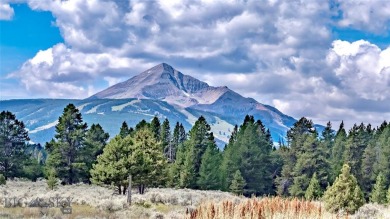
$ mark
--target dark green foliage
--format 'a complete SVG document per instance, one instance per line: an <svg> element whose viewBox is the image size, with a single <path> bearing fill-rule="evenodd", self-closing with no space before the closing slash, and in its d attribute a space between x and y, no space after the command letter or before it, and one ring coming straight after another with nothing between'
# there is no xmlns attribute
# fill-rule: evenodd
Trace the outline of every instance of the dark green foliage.
<svg viewBox="0 0 390 219"><path fill-rule="evenodd" d="M98 124L97 125L93 124L92 125L88 131L86 132L83 144L83 146L80 150L79 155L80 153L79 162L84 162L86 167L86 170L81 174L85 174L81 177L85 180L83 181L89 182L90 176L90 171L92 167L92 164L96 162L97 156L103 153L103 148L104 148L109 137L108 133L104 132L103 128Z"/></svg>
<svg viewBox="0 0 390 219"><path fill-rule="evenodd" d="M25 160L28 157L25 152L27 147L28 146L24 143L29 140L28 133L25 127L24 123L16 119L15 115L8 111L2 111L0 114L0 172L6 179L15 177L19 175L23 167L21 161Z"/></svg>
<svg viewBox="0 0 390 219"><path fill-rule="evenodd" d="M3 174L0 174L0 185L5 185L6 184L6 180Z"/></svg>
<svg viewBox="0 0 390 219"><path fill-rule="evenodd" d="M390 185L390 122L386 127L382 127L385 126L382 124L381 129L382 131L378 133L377 140L378 148L379 152L378 171L383 173L385 182L386 185Z"/></svg>
<svg viewBox="0 0 390 219"><path fill-rule="evenodd" d="M201 164L199 172L199 177L197 182L200 188L200 189L207 190L215 190L220 189L221 185L220 184L219 170L221 162L222 157L220 152L215 143L212 139L210 139L210 143L202 157ZM212 136L212 134L210 138L214 137Z"/></svg>
<svg viewBox="0 0 390 219"><path fill-rule="evenodd" d="M136 125L135 130L136 131L138 131L145 128L149 128L150 126L149 122L148 124L144 119L142 120Z"/></svg>
<svg viewBox="0 0 390 219"><path fill-rule="evenodd" d="M316 173L314 173L311 179L308 187L305 193L305 198L308 200L314 200L318 199L322 196L323 192L323 190L320 185L319 181L318 181Z"/></svg>
<svg viewBox="0 0 390 219"><path fill-rule="evenodd" d="M345 146L347 137L347 134L344 128L344 124L342 121L335 137L334 143L331 151L331 155L330 159L331 167L332 170L330 175L331 181L334 181L336 177L340 174L340 171L343 165L344 160L343 155L345 150Z"/></svg>
<svg viewBox="0 0 390 219"><path fill-rule="evenodd" d="M246 185L246 183L239 170L237 170L234 174L230 185L229 190L233 193L237 195L242 195L244 190L244 188Z"/></svg>
<svg viewBox="0 0 390 219"><path fill-rule="evenodd" d="M129 135L134 131L133 128L129 128L126 122L125 121L121 124L123 125L121 126L119 135L123 138L124 138L128 135Z"/></svg>
<svg viewBox="0 0 390 219"><path fill-rule="evenodd" d="M116 187L120 188L123 186L127 185L127 178L130 173L129 171L131 163L130 164L131 155L134 149L134 140L129 134L126 138L122 138L118 135L111 139L108 144L104 147L103 152L97 159L97 163L93 164L93 168L90 170L91 178L92 183L100 185L105 184L118 186Z"/></svg>
<svg viewBox="0 0 390 219"><path fill-rule="evenodd" d="M301 155L304 156L312 156L308 153L304 154L305 150L304 147L305 143L309 137L312 139L316 136L316 132L313 126L312 121L303 117L298 121L297 121L291 129L287 133L288 144L288 148L282 155L284 163L281 174L276 180L277 188L277 192L279 195L286 196L290 195L291 191L295 193L296 195L303 196L306 189L308 185L309 181L316 169L311 169L309 173L303 172L301 171L301 167L305 167L303 158L301 158L300 166L295 167L298 163L298 159ZM306 144L306 146L310 147L312 142L310 139ZM294 184L296 185L294 189L289 188ZM302 176L298 174L307 174Z"/></svg>
<svg viewBox="0 0 390 219"><path fill-rule="evenodd" d="M290 194L299 197L303 197L309 185L309 182L315 172L317 176L321 190L325 190L325 189L328 184L328 173L329 165L326 154L327 148L321 147L323 145L319 143L314 132L314 134L308 134L305 141L302 146L303 152L296 154L297 160L294 166L292 174L293 178L293 184L290 188Z"/></svg>
<svg viewBox="0 0 390 219"><path fill-rule="evenodd" d="M161 126L160 136L161 140L161 145L164 153L170 162L173 162L175 155L176 152L174 147L173 146L171 139L170 124L168 119L165 119L162 125Z"/></svg>
<svg viewBox="0 0 390 219"><path fill-rule="evenodd" d="M373 190L371 194L370 201L375 203L382 204L386 203L386 187L384 183L384 177L382 173L379 173L376 179L376 181Z"/></svg>
<svg viewBox="0 0 390 219"><path fill-rule="evenodd" d="M32 180L32 181L36 181L39 178L44 176L44 166L37 159L30 157L31 158L26 158L23 162L22 173L21 171L20 177L26 178Z"/></svg>
<svg viewBox="0 0 390 219"><path fill-rule="evenodd" d="M55 127L56 131L55 138L46 143L46 149L49 155L46 163L47 169L54 169L58 177L66 184L71 184L85 180L85 176L88 169L85 161L81 160L81 155L80 151L83 149L87 124L83 122L81 114L77 108L72 104L68 104L61 117L59 117L58 123Z"/></svg>
<svg viewBox="0 0 390 219"><path fill-rule="evenodd" d="M359 179L363 178L362 177L361 168L362 170L362 160L364 151L368 144L370 139L370 135L367 133L367 129L365 125L361 124L358 126L355 124L349 132L348 138L346 143L346 147L344 153L344 162L348 164L351 168L351 173Z"/></svg>
<svg viewBox="0 0 390 219"><path fill-rule="evenodd" d="M342 167L341 173L336 179L332 186L328 188L324 194L324 200L326 209L332 212L337 212L341 210L344 210L350 214L354 213L357 210L364 204L364 198L363 193L360 188L355 177L350 172L351 168L346 164Z"/></svg>
<svg viewBox="0 0 390 219"><path fill-rule="evenodd" d="M228 190L233 177L238 169L246 182L243 194L248 196L252 194L260 195L273 193L273 187L274 167L271 160L272 142L269 134L263 125L261 121L255 122L253 116L246 116L243 123L239 129L236 125L230 137L229 143L225 148L223 155L223 160L221 166L221 179L223 184L222 187L224 190Z"/></svg>
<svg viewBox="0 0 390 219"><path fill-rule="evenodd" d="M134 136L129 135L124 138L117 136L112 139L103 150L103 154L98 156L97 163L93 165L91 172L91 181L96 184L109 184L117 186L122 193L124 194L126 190L128 176L131 174L133 177L133 181L134 185L138 186L141 194L143 193L146 186L156 186L163 185L166 180L166 160L159 147L161 147L154 137L154 134L147 128L137 130Z"/></svg>
<svg viewBox="0 0 390 219"><path fill-rule="evenodd" d="M161 130L161 125L159 120L157 116L155 116L152 120L150 124L150 128L153 134L155 139L158 141L160 141L161 133L160 134Z"/></svg>

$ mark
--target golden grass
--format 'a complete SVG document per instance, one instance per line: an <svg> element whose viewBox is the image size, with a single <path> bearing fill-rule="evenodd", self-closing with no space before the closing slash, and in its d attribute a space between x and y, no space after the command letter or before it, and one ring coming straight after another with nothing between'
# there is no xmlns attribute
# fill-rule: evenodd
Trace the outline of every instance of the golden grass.
<svg viewBox="0 0 390 219"><path fill-rule="evenodd" d="M79 205L75 204L77 205L72 205L72 214L63 214L59 208L46 208L24 207L14 207L8 208L0 207L0 218L43 218L41 217L70 219L79 218L107 218L111 215L109 213L87 205Z"/></svg>
<svg viewBox="0 0 390 219"><path fill-rule="evenodd" d="M311 219L334 218L341 218L340 216L334 215L324 211L324 210L320 203L303 200L295 198L293 199L286 199L279 197L255 199L250 199L237 204L230 201L224 201L217 203L210 202L202 204L192 212L188 212L187 219L223 219L227 218L234 219L264 219L268 218L277 219ZM348 216L344 216L343 218L348 218Z"/></svg>

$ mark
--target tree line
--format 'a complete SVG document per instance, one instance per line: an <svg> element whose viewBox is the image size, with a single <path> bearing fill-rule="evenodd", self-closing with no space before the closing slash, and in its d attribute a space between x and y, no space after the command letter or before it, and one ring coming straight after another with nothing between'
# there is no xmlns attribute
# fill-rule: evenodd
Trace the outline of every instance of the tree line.
<svg viewBox="0 0 390 219"><path fill-rule="evenodd" d="M82 115L73 104L69 104L64 110L55 127L56 133L53 139L44 146L48 158L43 161L32 155L30 146L25 142L30 139L22 121L18 121L12 113L3 111L0 115L0 172L5 178L24 177L34 180L41 175L51 179L58 179L64 184L73 184L78 182L115 185L123 195L126 191L127 177L131 174L139 192L143 193L146 187L170 187L229 191L247 196L275 195L300 197L310 199L328 198L330 202L346 184L352 195L346 199L355 200L354 205L359 206L366 201L385 203L390 196L390 152L390 124L385 121L378 127L374 128L369 124L354 125L350 130L346 132L343 121L335 132L330 121L322 132L318 133L311 120L302 117L287 131L286 142L280 140L278 145L274 145L270 132L260 120L255 120L253 116L246 116L240 126L236 125L230 134L230 138L223 150L219 150L209 124L203 116L199 117L192 128L187 133L182 124L177 122L172 129L168 118L161 122L156 116L149 122L142 120L133 128L123 122L118 135L109 140L109 136L99 124L93 124L89 127L83 122ZM36 173L34 177L27 175L28 171Z"/></svg>

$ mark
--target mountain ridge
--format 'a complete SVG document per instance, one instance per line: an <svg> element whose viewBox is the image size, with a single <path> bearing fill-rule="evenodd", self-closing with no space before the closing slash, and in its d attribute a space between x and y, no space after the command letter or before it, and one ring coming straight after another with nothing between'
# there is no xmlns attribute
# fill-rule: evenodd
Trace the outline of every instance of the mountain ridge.
<svg viewBox="0 0 390 219"><path fill-rule="evenodd" d="M243 96L225 86L214 87L191 76L184 74L165 63L161 63L123 82L118 83L83 100L49 99L34 99L1 101L0 110L8 110L16 114L18 119L25 122L26 126L30 131L30 137L34 142L43 143L50 140L54 135L55 125L65 106L70 103L75 104L82 114L84 119L89 125L99 123L112 137L119 133L120 126L124 120L130 126L134 126L143 119L150 122L155 115L161 119L169 119L172 128L176 122L182 123L188 131L200 115L204 116L209 123L220 148L228 141L234 125L241 124L246 115L253 115L257 121L259 118L270 131L274 142L284 139L287 131L297 120L290 116L284 114L274 107L261 103L252 98Z"/></svg>

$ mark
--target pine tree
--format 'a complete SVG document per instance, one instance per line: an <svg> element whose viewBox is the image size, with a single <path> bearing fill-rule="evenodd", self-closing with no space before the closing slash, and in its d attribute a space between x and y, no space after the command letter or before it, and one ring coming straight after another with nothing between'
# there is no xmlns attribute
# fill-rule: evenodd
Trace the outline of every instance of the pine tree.
<svg viewBox="0 0 390 219"><path fill-rule="evenodd" d="M340 175L336 179L332 186L327 189L324 194L324 200L326 209L332 212L337 212L341 210L344 210L349 213L352 214L364 204L364 197L355 177L350 173L351 169L346 163L342 169Z"/></svg>
<svg viewBox="0 0 390 219"><path fill-rule="evenodd" d="M382 130L379 136L377 141L378 147L380 151L379 156L378 167L378 171L382 172L384 176L385 183L386 185L390 185L390 134L390 122L384 129L382 126Z"/></svg>
<svg viewBox="0 0 390 219"><path fill-rule="evenodd" d="M85 182L89 182L90 176L90 171L92 167L92 164L95 163L98 156L103 153L103 148L104 148L109 137L109 134L105 132L104 131L100 124L94 125L96 124L92 124L89 130L88 129L85 135L83 146L80 150L79 155L78 162L84 162L86 165L86 169L82 172L84 173L83 180Z"/></svg>
<svg viewBox="0 0 390 219"><path fill-rule="evenodd" d="M123 138L118 135L109 141L109 142L104 148L102 154L98 156L96 164L93 164L93 167L90 172L91 176L91 182L98 185L106 184L109 185L114 185L118 188L120 193L122 193L121 187L127 185L127 178L131 172L129 171L131 164L131 155L134 150L134 141L133 137L129 135Z"/></svg>
<svg viewBox="0 0 390 219"><path fill-rule="evenodd" d="M370 201L375 203L382 204L386 203L386 187L384 183L384 177L382 173L379 173L376 179L376 182L374 186L373 190L371 194Z"/></svg>
<svg viewBox="0 0 390 219"><path fill-rule="evenodd" d="M321 197L323 192L321 191L323 191L321 187L317 178L317 177L316 173L314 173L311 179L308 187L305 193L305 198L308 200L315 200Z"/></svg>
<svg viewBox="0 0 390 219"><path fill-rule="evenodd" d="M231 184L229 188L231 192L237 195L242 195L244 190L244 188L246 185L246 183L239 170L237 170L233 176L233 178Z"/></svg>
<svg viewBox="0 0 390 219"><path fill-rule="evenodd" d="M344 162L343 153L344 155L346 141L347 137L347 134L344 128L344 124L343 121L342 121L335 137L334 143L331 152L331 159L330 157L331 169L332 169L330 177L330 181L334 181L336 177L340 174L340 169L341 171Z"/></svg>
<svg viewBox="0 0 390 219"><path fill-rule="evenodd" d="M134 184L139 186L139 191L142 195L144 193L144 189L148 186L155 186L164 185L167 179L166 160L165 156L160 149L161 147L160 143L154 138L154 133L148 129L143 129L135 133L134 140L134 150L130 158L130 171L133 176L137 176L133 180Z"/></svg>
<svg viewBox="0 0 390 219"><path fill-rule="evenodd" d="M87 123L84 123L80 112L73 104L68 104L65 108L61 117L59 117L58 123L55 127L56 131L55 140L54 139L47 143L46 144L46 149L49 155L45 165L49 169L54 169L62 181L67 184L72 184L79 181L84 176L87 169L85 162L80 160L80 151L84 143L84 139L87 127Z"/></svg>
<svg viewBox="0 0 390 219"><path fill-rule="evenodd" d="M122 126L121 126L119 135L123 138L124 138L128 135L131 134L132 130L133 132L132 128L129 128L125 120L122 124Z"/></svg>
<svg viewBox="0 0 390 219"><path fill-rule="evenodd" d="M166 160L160 149L161 147L154 137L153 133L148 128L144 128L137 131L133 136L129 135L123 139L119 136L114 137L106 146L103 150L103 154L99 156L96 164L93 164L93 169L91 170L92 182L96 184L112 184L117 186L120 192L124 194L126 189L128 176L131 174L133 176L133 183L138 186L140 194L143 194L146 187L164 185L166 180ZM119 188L123 187L123 191Z"/></svg>
<svg viewBox="0 0 390 219"><path fill-rule="evenodd" d="M365 149L362 158L362 174L361 183L363 192L364 194L367 199L372 190L373 185L375 184L375 180L377 173L378 158L377 153L378 150L376 146L376 143L372 142L370 142L368 146Z"/></svg>
<svg viewBox="0 0 390 219"><path fill-rule="evenodd" d="M363 123L358 126L355 124L349 133L346 145L346 148L344 152L344 162L348 164L351 168L351 173L355 176L360 179L362 179L362 160L364 151L367 146L370 139L370 137L367 132L366 126Z"/></svg>
<svg viewBox="0 0 390 219"><path fill-rule="evenodd" d="M25 142L29 140L28 133L25 127L24 123L16 119L15 115L8 111L2 111L0 114L0 169L2 173L6 180L11 177L12 178L18 176L21 171L23 167L21 161L27 158L25 154L26 146Z"/></svg>
<svg viewBox="0 0 390 219"><path fill-rule="evenodd" d="M168 159L168 161L172 162L174 159L174 154L176 153L174 150L173 145L171 141L171 136L169 120L167 119L165 119L161 127L161 132L160 130L161 138L161 143L163 151L165 155Z"/></svg>
<svg viewBox="0 0 390 219"><path fill-rule="evenodd" d="M145 128L150 128L150 124L148 123L143 119L144 120L142 120L136 125L135 130L136 131L138 131Z"/></svg>
<svg viewBox="0 0 390 219"><path fill-rule="evenodd" d="M202 157L201 164L199 172L199 178L197 182L201 190L216 190L221 188L220 184L219 169L221 161L221 155L215 143L216 142L211 142Z"/></svg>
<svg viewBox="0 0 390 219"><path fill-rule="evenodd" d="M273 183L272 182L270 167L271 162L270 158L270 154L272 150L272 145L267 138L266 131L260 120L255 123L249 122L247 123L242 136L239 136L237 142L240 148L238 152L240 155L241 164L239 166L242 175L246 182L246 186L243 194L248 196L252 194L261 195L266 194L270 194L272 190Z"/></svg>
<svg viewBox="0 0 390 219"><path fill-rule="evenodd" d="M189 139L184 143L186 143L185 159L183 163L183 167L180 180L181 187L192 188L198 188L197 181L199 177L199 173L201 162L202 157L210 143L210 135L212 135L210 131L210 126L202 115L195 123L189 133Z"/></svg>
<svg viewBox="0 0 390 219"><path fill-rule="evenodd" d="M229 142L226 146L223 152L221 167L221 186L222 190L227 191L229 191L229 187L232 181L234 173L238 170L239 170L239 165L238 146L236 143L237 139L238 127L236 124L230 136Z"/></svg>
<svg viewBox="0 0 390 219"><path fill-rule="evenodd" d="M314 133L307 137L304 143L302 148L304 152L299 153L297 156L297 161L295 165L292 173L293 177L293 184L290 189L290 194L294 196L303 197L309 185L309 182L315 172L317 173L317 176L321 189L324 190L328 184L329 172L328 174L329 164L327 158L326 148L320 147L324 145L319 143L316 137L316 133Z"/></svg>
<svg viewBox="0 0 390 219"><path fill-rule="evenodd" d="M155 139L158 141L162 140L161 139L161 125L160 121L156 115L152 120L150 124L150 128L153 134Z"/></svg>
<svg viewBox="0 0 390 219"><path fill-rule="evenodd" d="M277 192L279 195L286 196L290 195L291 186L294 184L294 180L296 181L299 179L294 179L294 168L297 161L299 155L304 152L303 147L307 137L312 136L316 132L313 126L313 122L303 117L298 121L297 121L291 129L287 131L288 150L284 151L283 158L284 162L281 173L281 176L277 177L276 181L277 187ZM312 177L310 175L305 177ZM308 183L309 179L305 182Z"/></svg>

